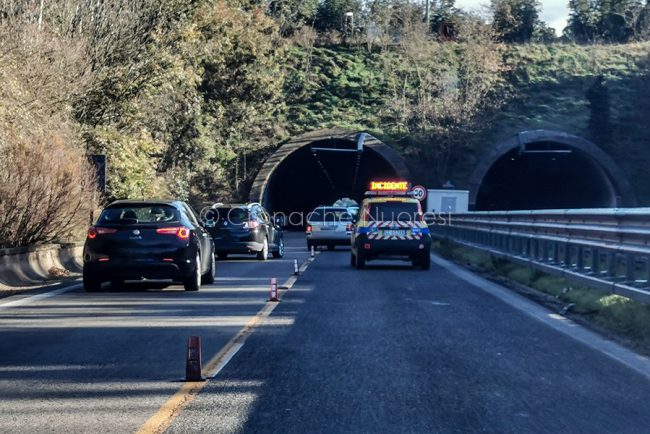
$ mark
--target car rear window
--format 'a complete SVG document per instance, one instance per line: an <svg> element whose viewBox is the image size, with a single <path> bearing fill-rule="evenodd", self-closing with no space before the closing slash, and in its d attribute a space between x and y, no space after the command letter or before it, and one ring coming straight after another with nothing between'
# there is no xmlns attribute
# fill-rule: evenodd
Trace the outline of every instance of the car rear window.
<svg viewBox="0 0 650 434"><path fill-rule="evenodd" d="M345 208L318 208L308 215L308 222L326 222L330 223L341 222L352 222L352 216L349 211Z"/></svg>
<svg viewBox="0 0 650 434"><path fill-rule="evenodd" d="M374 203L370 203L369 209L370 221L417 221L421 220L418 204L411 202L403 202L397 201L393 202Z"/></svg>
<svg viewBox="0 0 650 434"><path fill-rule="evenodd" d="M176 208L166 205L158 205L145 204L141 205L134 205L116 206L105 209L101 214L99 220L99 224L118 224L125 225L155 223L172 223L180 221L180 213Z"/></svg>
<svg viewBox="0 0 650 434"><path fill-rule="evenodd" d="M218 221L226 221L231 224L243 224L249 220L249 210L245 208L235 207L221 207L216 209L218 213Z"/></svg>

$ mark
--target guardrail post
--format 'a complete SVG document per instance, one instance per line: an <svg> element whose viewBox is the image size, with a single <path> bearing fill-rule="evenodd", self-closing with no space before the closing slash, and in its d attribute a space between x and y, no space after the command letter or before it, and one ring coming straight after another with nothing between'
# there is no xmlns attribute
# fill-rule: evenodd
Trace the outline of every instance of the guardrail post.
<svg viewBox="0 0 650 434"><path fill-rule="evenodd" d="M547 262L549 260L548 241L544 240L540 240L540 257L543 262Z"/></svg>
<svg viewBox="0 0 650 434"><path fill-rule="evenodd" d="M552 263L557 264L559 261L559 243L555 241L553 241L552 244L552 259L551 257Z"/></svg>
<svg viewBox="0 0 650 434"><path fill-rule="evenodd" d="M577 251L576 266L576 267L578 271L582 271L584 268L584 251L585 249L581 246L576 246Z"/></svg>
<svg viewBox="0 0 650 434"><path fill-rule="evenodd" d="M634 284L636 280L636 257L629 253L626 257L626 282L629 282L630 284Z"/></svg>
<svg viewBox="0 0 650 434"><path fill-rule="evenodd" d="M594 274L599 274L600 264L600 253L598 249L596 248L592 248L591 251L591 272Z"/></svg>
<svg viewBox="0 0 650 434"><path fill-rule="evenodd" d="M606 276L612 278L616 276L616 262L617 257L616 253L612 252L608 252L607 255L607 265Z"/></svg>
<svg viewBox="0 0 650 434"><path fill-rule="evenodd" d="M571 248L569 244L570 243L564 243L563 250L563 255L562 264L566 267L570 267L571 265Z"/></svg>

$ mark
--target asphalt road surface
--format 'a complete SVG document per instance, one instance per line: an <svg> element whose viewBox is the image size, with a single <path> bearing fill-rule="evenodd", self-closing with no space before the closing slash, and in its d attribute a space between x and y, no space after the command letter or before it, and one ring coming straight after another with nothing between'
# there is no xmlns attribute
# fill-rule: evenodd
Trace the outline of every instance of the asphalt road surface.
<svg viewBox="0 0 650 434"><path fill-rule="evenodd" d="M42 298L13 297L0 300L0 432L48 432L63 433L136 432L147 423L170 432L387 433L460 433L585 432L648 433L650 428L650 376L642 372L648 361L639 357L640 369L633 369L600 351L598 345L575 340L571 327L579 334L584 330L569 323L562 332L529 312L550 314L522 299L517 308L438 264L425 272L399 262L372 262L367 270L353 270L349 265L349 251L321 252L277 305L267 303L270 276L285 281L293 271L293 260L308 261L304 239L298 234L289 234L286 258L262 263L248 257L218 262L217 283L191 294L174 287L161 291L86 293L79 289ZM186 342L189 335L201 335L204 365L231 342L217 375L189 392L184 381ZM233 344L233 337L247 325L253 331Z"/></svg>

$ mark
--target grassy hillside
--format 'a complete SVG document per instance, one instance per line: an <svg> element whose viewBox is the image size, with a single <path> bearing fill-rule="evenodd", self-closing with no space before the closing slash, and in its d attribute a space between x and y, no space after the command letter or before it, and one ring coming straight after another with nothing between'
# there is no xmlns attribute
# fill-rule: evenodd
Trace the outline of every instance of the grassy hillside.
<svg viewBox="0 0 650 434"><path fill-rule="evenodd" d="M613 157L628 175L642 203L650 204L650 184L646 182L650 158L650 135L646 123L650 116L650 43L602 46L552 45L513 45L506 48L504 59L507 69L507 97L503 106L483 122L480 127L454 144L449 166L444 173L432 173L418 153L409 162L418 181L432 186L451 178L458 186L466 186L467 180L478 161L487 150L505 138L524 130L543 128L557 130L579 135L595 142ZM432 143L415 143L404 139L402 132L384 120L384 111L390 100L389 87L383 74L381 55L361 49L340 49L318 48L311 50L294 48L290 53L291 66L289 84L289 129L292 133L333 126L371 130L401 150L408 158L414 146L435 153L436 146ZM592 114L587 92L599 76L603 76L609 99L610 113L609 132L593 131L589 123Z"/></svg>

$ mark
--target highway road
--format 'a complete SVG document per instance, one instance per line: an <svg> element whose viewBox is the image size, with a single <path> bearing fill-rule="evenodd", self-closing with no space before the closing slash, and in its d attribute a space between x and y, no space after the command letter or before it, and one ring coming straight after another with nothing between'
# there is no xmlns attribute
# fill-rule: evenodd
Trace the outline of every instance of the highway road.
<svg viewBox="0 0 650 434"><path fill-rule="evenodd" d="M310 264L302 235L288 233L286 258L263 263L244 257L218 263L217 282L194 294L175 287L160 291L85 293L79 288L45 297L13 297L0 300L0 433L49 432L99 433L148 432L275 432L460 433L585 432L647 433L650 425L650 369L647 361L528 301L436 259L430 271L413 270L407 263L375 261L365 271L350 268L348 251L320 252ZM183 383L186 343L189 335L201 335L204 364L215 377L200 383ZM278 303L267 303L269 278L278 277L281 284L292 275L294 258L309 266Z"/></svg>

